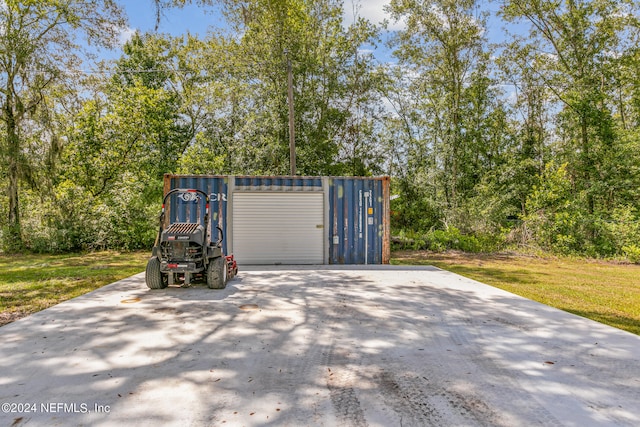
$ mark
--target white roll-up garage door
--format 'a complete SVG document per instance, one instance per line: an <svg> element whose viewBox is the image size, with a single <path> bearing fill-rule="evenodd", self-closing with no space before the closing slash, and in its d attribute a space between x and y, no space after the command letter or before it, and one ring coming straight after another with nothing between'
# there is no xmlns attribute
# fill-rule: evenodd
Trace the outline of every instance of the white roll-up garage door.
<svg viewBox="0 0 640 427"><path fill-rule="evenodd" d="M250 193L238 192L233 194L232 234L234 255L239 264L323 264L324 260L323 238L324 234L324 195L320 192L309 193L297 192L276 192Z"/></svg>

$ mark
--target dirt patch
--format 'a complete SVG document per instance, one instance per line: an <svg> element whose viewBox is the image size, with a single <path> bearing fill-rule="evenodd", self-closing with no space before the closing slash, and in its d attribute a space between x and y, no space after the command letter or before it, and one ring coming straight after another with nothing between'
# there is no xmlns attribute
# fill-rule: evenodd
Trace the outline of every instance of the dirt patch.
<svg viewBox="0 0 640 427"><path fill-rule="evenodd" d="M436 252L425 250L402 250L392 252L391 258L406 262L425 263L429 261L450 262L448 263L463 262L475 262L480 263L484 262L499 261L535 260L539 261L558 262L564 258L550 254L529 254L510 251L491 253L470 253L461 251L453 250L442 252ZM588 263L590 264L636 266L640 269L640 265L636 265L623 260L607 259L579 258L568 258L572 260L578 260L582 263Z"/></svg>
<svg viewBox="0 0 640 427"><path fill-rule="evenodd" d="M28 316L31 313L20 311L6 311L4 312L0 312L0 326L2 326L13 322L21 318Z"/></svg>
<svg viewBox="0 0 640 427"><path fill-rule="evenodd" d="M392 259L396 259L403 262L415 262L421 264L432 261L456 263L457 262L478 263L494 261L509 261L519 259L542 259L534 256L519 254L511 252L491 253L470 253L459 251L434 252L425 250L415 251L397 251L392 254Z"/></svg>

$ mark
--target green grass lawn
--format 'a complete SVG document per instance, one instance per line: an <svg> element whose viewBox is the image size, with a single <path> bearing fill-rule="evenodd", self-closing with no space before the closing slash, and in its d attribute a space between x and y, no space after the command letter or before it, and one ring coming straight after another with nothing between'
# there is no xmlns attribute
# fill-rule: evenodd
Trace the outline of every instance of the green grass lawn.
<svg viewBox="0 0 640 427"><path fill-rule="evenodd" d="M551 306L621 329L640 335L640 265L627 264L581 259L548 257L544 258L518 255L449 253L431 253L424 251L400 251L392 254L392 264L421 265L432 265Z"/></svg>
<svg viewBox="0 0 640 427"><path fill-rule="evenodd" d="M105 285L143 271L150 255L150 251L126 253L110 252L109 251L83 254L53 255L0 255L0 326L61 302L89 292Z"/></svg>

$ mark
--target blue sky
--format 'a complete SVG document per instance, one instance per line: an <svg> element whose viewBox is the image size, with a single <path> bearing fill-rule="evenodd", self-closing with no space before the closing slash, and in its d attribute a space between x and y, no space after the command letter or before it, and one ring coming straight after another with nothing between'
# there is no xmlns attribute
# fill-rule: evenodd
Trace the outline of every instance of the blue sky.
<svg viewBox="0 0 640 427"><path fill-rule="evenodd" d="M184 34L189 32L201 35L205 35L209 26L221 26L221 21L218 14L214 14L213 8L205 8L192 5L188 5L182 8L172 8L163 11L158 32L176 35ZM156 22L154 0L120 0L127 14L129 21L130 30L140 30L141 32L154 31Z"/></svg>
<svg viewBox="0 0 640 427"><path fill-rule="evenodd" d="M165 10L158 31L163 32L168 32L175 35L184 33L188 31L199 34L205 34L209 25L220 26L222 22L212 7L206 8L193 5L188 5L182 8L174 8ZM128 15L131 28L143 31L152 31L155 26L155 10L153 0L120 0ZM355 0L355 4L359 14L373 22L377 23L388 17L384 12L383 8L390 0ZM353 19L354 0L345 0L345 20Z"/></svg>
<svg viewBox="0 0 640 427"><path fill-rule="evenodd" d="M164 11L159 25L158 32L179 35L189 32L204 36L210 27L220 27L225 24L213 7L206 8L192 5L188 5L182 8L172 8ZM156 21L154 0L120 0L129 18L129 28L123 35L124 40L137 29L142 32L154 31ZM374 23L379 23L390 17L384 12L384 7L390 0L344 0L345 10L345 19L347 23L353 19L354 4L358 14ZM502 23L494 18L489 21L488 35L490 42L498 42L503 38ZM390 53L384 46L379 46L375 53L377 59L384 62L392 60ZM488 0L483 0L481 8L494 13L498 6L496 1ZM391 23L392 30L401 28L401 23Z"/></svg>
<svg viewBox="0 0 640 427"><path fill-rule="evenodd" d="M211 27L218 28L223 26L224 22L214 7L204 7L193 5L188 5L182 8L173 8L164 10L157 31L161 33L168 33L174 35L182 35L188 32L204 36ZM136 30L143 32L155 30L156 21L154 0L120 0L127 14L129 21L129 29L123 33L123 41L127 38ZM355 0L359 14L374 23L378 23L388 17L383 10L384 5L389 3L389 0ZM390 51L383 46L379 46L376 52L376 57L381 61L392 61ZM345 20L348 24L353 19L354 4L352 0L345 0Z"/></svg>

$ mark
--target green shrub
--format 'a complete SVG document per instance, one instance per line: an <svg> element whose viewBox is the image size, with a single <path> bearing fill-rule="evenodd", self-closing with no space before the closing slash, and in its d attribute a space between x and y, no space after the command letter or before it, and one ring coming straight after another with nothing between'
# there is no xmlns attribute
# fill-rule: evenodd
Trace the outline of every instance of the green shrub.
<svg viewBox="0 0 640 427"><path fill-rule="evenodd" d="M627 205L614 208L611 214L610 220L602 222L602 226L603 232L607 237L613 253L626 253L625 248L633 247L640 243L640 219L636 209L632 206Z"/></svg>
<svg viewBox="0 0 640 427"><path fill-rule="evenodd" d="M149 185L124 174L113 188L96 196L70 181L63 181L52 192L43 196L26 190L21 193L22 210L23 214L21 219L22 233L22 247L9 249L7 239L3 239L2 243L6 250L30 251L40 253L59 253L86 250L102 250L106 249L129 250L148 248L152 246L157 230L157 219L160 205L159 194L144 194Z"/></svg>
<svg viewBox="0 0 640 427"><path fill-rule="evenodd" d="M392 250L422 250L426 248L426 243L422 235L413 231L403 229L398 232L392 239Z"/></svg>
<svg viewBox="0 0 640 427"><path fill-rule="evenodd" d="M636 245L629 245L623 247L622 250L624 254L629 261L634 263L636 264L640 264L640 246Z"/></svg>
<svg viewBox="0 0 640 427"><path fill-rule="evenodd" d="M437 251L450 250L460 250L466 252L483 252L487 248L483 248L481 241L476 236L472 235L463 234L455 227L450 227L446 230L435 230L429 233L426 238L431 250Z"/></svg>
<svg viewBox="0 0 640 427"><path fill-rule="evenodd" d="M485 234L468 234L462 233L457 227L450 227L446 230L432 230L426 233L421 233L408 230L401 230L393 237L393 250L427 250L435 252L443 252L449 250L457 250L476 253L481 252L491 252L500 249L504 242L504 237Z"/></svg>

